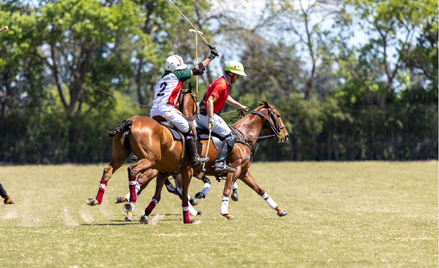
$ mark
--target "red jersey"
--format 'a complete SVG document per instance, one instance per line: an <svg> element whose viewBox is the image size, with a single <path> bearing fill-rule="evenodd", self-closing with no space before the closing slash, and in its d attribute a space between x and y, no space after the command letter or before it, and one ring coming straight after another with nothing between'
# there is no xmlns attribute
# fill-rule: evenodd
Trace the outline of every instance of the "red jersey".
<svg viewBox="0 0 439 268"><path fill-rule="evenodd" d="M229 92L230 86L226 79L225 75L214 81L209 87L208 87L206 92L200 105L200 113L204 115L207 115L206 105L208 100L210 96L215 96L213 97L217 100L214 102L214 113L220 115L221 111L224 106L227 99L229 95Z"/></svg>

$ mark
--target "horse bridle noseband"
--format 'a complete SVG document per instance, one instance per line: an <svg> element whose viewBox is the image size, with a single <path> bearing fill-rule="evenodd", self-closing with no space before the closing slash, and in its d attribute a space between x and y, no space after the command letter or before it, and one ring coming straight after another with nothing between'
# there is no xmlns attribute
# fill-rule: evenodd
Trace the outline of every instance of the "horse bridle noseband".
<svg viewBox="0 0 439 268"><path fill-rule="evenodd" d="M281 126L279 126L279 122L276 120L275 116L279 117L279 115L275 114L274 111L275 107L274 106L271 108L267 108L268 110L268 117L262 113L254 110L250 111L251 114L255 114L260 116L266 119L268 123L274 134L269 135L256 138L258 141L273 137L279 138L281 141L284 137L284 134L280 131L285 128L285 125Z"/></svg>

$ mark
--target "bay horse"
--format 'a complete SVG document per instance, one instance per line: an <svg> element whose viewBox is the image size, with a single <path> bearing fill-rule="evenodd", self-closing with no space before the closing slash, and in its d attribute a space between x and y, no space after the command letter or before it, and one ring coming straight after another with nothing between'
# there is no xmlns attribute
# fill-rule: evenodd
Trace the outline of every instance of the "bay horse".
<svg viewBox="0 0 439 268"><path fill-rule="evenodd" d="M235 169L236 173L228 173L223 192L223 198L221 208L221 215L225 217L229 220L235 220L236 218L228 213L228 202L232 187L238 178L251 188L265 200L272 209L276 210L279 217L287 215L286 211L279 207L255 180L248 170L254 153L254 147L263 129L272 133L269 137L274 137L278 143L286 142L290 136L282 120L279 112L270 104L264 101L259 103L259 107L241 119L231 126L233 132L238 136L238 140L235 144L233 149L227 159L228 165ZM154 195L153 200L145 210L145 214L140 219L140 224L148 224L148 217L160 199L161 191L166 178L158 173L156 191ZM213 165L218 151L213 144L210 144L208 155L211 160L205 164L206 171L205 176L216 176L218 175L214 170ZM200 141L202 145L201 155L205 156L207 148L207 140ZM194 174L200 174L202 166L194 170ZM192 176L183 179L190 180Z"/></svg>
<svg viewBox="0 0 439 268"><path fill-rule="evenodd" d="M130 193L130 202L136 203L135 181L137 176L142 173L149 171L151 177L158 171L157 178L165 178L170 174L181 174L183 182L183 195L182 202L184 223L191 223L188 213L188 188L193 171L187 158L182 158L184 154L183 142L175 141L171 133L167 128L148 116L135 116L123 121L115 130L110 133L113 138L112 159L108 167L104 169L99 188L96 198L89 198L86 203L91 206L100 205L108 182L113 174L126 162L131 152L139 158L138 162L128 167L128 174ZM191 84L190 83L188 91L181 91L179 98L180 105L179 110L186 115L186 119L190 122L194 120L198 113L197 96L193 93ZM160 187L159 182L156 187Z"/></svg>

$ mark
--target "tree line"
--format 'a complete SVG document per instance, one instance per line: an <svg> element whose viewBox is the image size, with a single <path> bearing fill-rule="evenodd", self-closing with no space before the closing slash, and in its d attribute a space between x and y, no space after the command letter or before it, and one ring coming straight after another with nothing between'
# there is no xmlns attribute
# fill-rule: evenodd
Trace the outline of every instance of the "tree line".
<svg viewBox="0 0 439 268"><path fill-rule="evenodd" d="M252 1L203 0L197 1L181 0L173 2L220 52L221 57L210 65L199 83L199 99L203 96L208 85L221 75L221 65L230 60L241 60L248 76L232 86L231 96L251 108L256 108L258 101L268 101L278 109L292 138L285 144L277 144L273 141L262 141L254 160L271 161L302 160L411 160L438 159L438 1L319 0L307 3L283 0L268 0L251 13ZM111 158L111 140L106 133L114 128L124 119L138 114L148 115L150 111L104 94L100 89L147 106L151 106L153 89L163 72L166 56L180 54L191 67L195 64L195 36L188 31L190 27L166 1L138 0L61 0L57 1L41 0L34 4L24 1L0 0L0 25L9 25L9 30L0 35L0 163L83 163L108 162ZM199 42L199 61L208 54L208 47ZM228 120L237 115L232 113L223 116Z"/></svg>

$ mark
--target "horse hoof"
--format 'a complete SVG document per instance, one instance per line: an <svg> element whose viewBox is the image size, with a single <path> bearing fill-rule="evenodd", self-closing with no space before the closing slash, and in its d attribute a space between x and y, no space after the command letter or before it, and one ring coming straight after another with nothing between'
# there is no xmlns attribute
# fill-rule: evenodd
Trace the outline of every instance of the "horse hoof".
<svg viewBox="0 0 439 268"><path fill-rule="evenodd" d="M281 217L286 216L288 213L286 211L282 210L283 211L278 212L278 216Z"/></svg>
<svg viewBox="0 0 439 268"><path fill-rule="evenodd" d="M233 216L229 214L223 214L221 215L225 217L229 220L235 220L237 219Z"/></svg>
<svg viewBox="0 0 439 268"><path fill-rule="evenodd" d="M123 203L123 198L120 194L119 196L117 196L114 202L115 204L122 203Z"/></svg>
<svg viewBox="0 0 439 268"><path fill-rule="evenodd" d="M201 211L197 211L197 216L204 216L204 213Z"/></svg>
<svg viewBox="0 0 439 268"><path fill-rule="evenodd" d="M194 197L196 198L194 199L201 199L205 198L205 195L201 192L197 193L196 193Z"/></svg>
<svg viewBox="0 0 439 268"><path fill-rule="evenodd" d="M194 206L198 205L198 203L195 199L191 198L190 201L191 205Z"/></svg>
<svg viewBox="0 0 439 268"><path fill-rule="evenodd" d="M125 218L125 222L126 221L132 222L133 220L134 219L130 216L126 216Z"/></svg>
<svg viewBox="0 0 439 268"><path fill-rule="evenodd" d="M238 201L238 193L236 189L234 190L233 191L231 195L231 199L234 201Z"/></svg>
<svg viewBox="0 0 439 268"><path fill-rule="evenodd" d="M86 203L86 204L91 206L100 205L100 202L98 201L94 198L88 198L87 202Z"/></svg>
<svg viewBox="0 0 439 268"><path fill-rule="evenodd" d="M130 203L126 203L123 207L124 212L128 213L129 211L133 211L134 207L134 204Z"/></svg>
<svg viewBox="0 0 439 268"><path fill-rule="evenodd" d="M143 224L149 224L149 221L148 216L144 215L142 217L141 215L140 222L138 223Z"/></svg>

